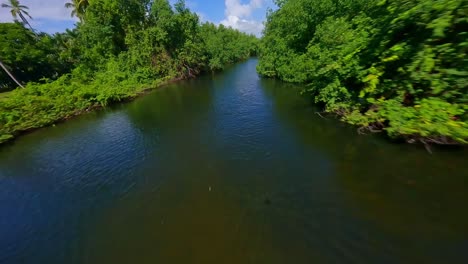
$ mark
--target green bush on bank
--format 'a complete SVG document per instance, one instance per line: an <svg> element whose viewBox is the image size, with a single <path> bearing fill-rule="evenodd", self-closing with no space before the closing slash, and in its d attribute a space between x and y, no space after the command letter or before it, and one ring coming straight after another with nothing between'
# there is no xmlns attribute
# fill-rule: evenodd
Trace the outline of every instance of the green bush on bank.
<svg viewBox="0 0 468 264"><path fill-rule="evenodd" d="M184 1L180 0L172 7L167 0L142 1L110 0L96 0L89 3L85 12L80 15L81 20L75 30L54 36L55 40L47 43L60 45L49 50L60 50L60 61L73 62L74 70L59 77L40 74L39 70L24 89L19 88L11 92L8 97L0 98L0 143L7 141L22 132L52 124L93 108L107 105L134 97L146 89L158 87L162 83L176 79L191 78L205 71L222 70L224 66L247 58L256 54L258 39L254 36L245 34L233 29L207 23L201 24L197 15L186 8ZM3 27L14 30L14 34L27 34L28 45L15 45L15 49L27 55L31 46L31 42L40 41L40 38L31 38L31 32L24 28L17 30L21 25ZM5 51L10 42L0 42L0 52ZM42 77L53 77L57 80L49 80ZM0 78L6 78L3 74Z"/></svg>
<svg viewBox="0 0 468 264"><path fill-rule="evenodd" d="M286 81L305 83L304 93L310 95L316 103L323 106L325 111L339 113L343 120L372 131L383 130L390 136L443 144L452 143L468 143L467 105L468 101L468 25L468 1L464 0L417 0L373 1L361 0L345 1L323 0L288 0L276 2L280 8L269 14L260 51L259 73L265 76L279 78Z"/></svg>
<svg viewBox="0 0 468 264"><path fill-rule="evenodd" d="M97 78L96 80L90 83L83 83L71 77L71 75L65 75L55 81L44 84L29 83L24 89L17 89L11 92L9 97L0 101L0 142L9 140L20 132L53 124L58 121L66 119L95 107L105 106L114 102L118 102L135 96L140 92L149 87L156 87L162 80L144 83L128 82L119 82L107 79L105 80Z"/></svg>

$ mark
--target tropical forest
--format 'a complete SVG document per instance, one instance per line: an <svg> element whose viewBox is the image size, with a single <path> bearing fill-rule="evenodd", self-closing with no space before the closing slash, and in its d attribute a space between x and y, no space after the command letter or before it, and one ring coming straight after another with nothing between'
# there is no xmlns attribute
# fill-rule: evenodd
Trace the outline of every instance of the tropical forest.
<svg viewBox="0 0 468 264"><path fill-rule="evenodd" d="M169 81L194 77L203 72L218 71L227 65L255 56L259 40L254 36L245 34L233 29L211 23L201 23L199 17L187 8L184 1L179 1L171 6L167 0L149 0L129 1L121 0L75 1L66 4L72 15L80 18L76 28L52 35L37 32L30 26L28 8L16 0L1 4L3 8L10 8L15 21L14 23L0 23L0 60L3 69L0 73L0 91L14 91L0 94L0 142L10 139L21 132L49 125L91 109L134 97L148 89Z"/></svg>
<svg viewBox="0 0 468 264"><path fill-rule="evenodd" d="M411 141L445 144L455 143L466 144L468 137L468 58L468 2L464 0L433 1L429 0L408 1L404 0L385 0L379 1L357 0L330 1L326 0L300 0L276 1L280 9L269 14L261 46L261 58L258 70L260 74L290 82L304 83L303 93L311 97L311 101L322 106L324 111L335 114L348 123L359 126L365 131L384 131L393 137L404 137Z"/></svg>
<svg viewBox="0 0 468 264"><path fill-rule="evenodd" d="M0 0L0 264L156 264L354 264L380 263L397 264L468 264L468 19L468 0Z"/></svg>

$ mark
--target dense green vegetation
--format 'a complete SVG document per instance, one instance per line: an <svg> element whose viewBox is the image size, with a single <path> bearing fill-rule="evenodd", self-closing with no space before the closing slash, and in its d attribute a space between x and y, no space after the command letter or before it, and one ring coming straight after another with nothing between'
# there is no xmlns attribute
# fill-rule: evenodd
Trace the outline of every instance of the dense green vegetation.
<svg viewBox="0 0 468 264"><path fill-rule="evenodd" d="M258 71L265 76L278 78L290 82L306 83L303 92L308 95L327 112L336 113L345 121L360 126L360 131L385 131L392 137L404 138L410 142L437 143L441 144L468 143L468 42L468 0L381 0L377 1L361 0L277 0L278 10L269 13L261 45Z"/></svg>
<svg viewBox="0 0 468 264"><path fill-rule="evenodd" d="M66 48L62 46L62 39L65 33L52 36L45 34L36 35L30 30L26 28L20 23L0 23L0 34L3 38L0 38L0 58L4 65L9 65L9 71L19 80L23 82L38 81L43 78L56 78L65 73L69 72L73 64L69 56L61 53ZM4 70L0 70L0 89L10 89L15 88L16 84L7 74Z"/></svg>
<svg viewBox="0 0 468 264"><path fill-rule="evenodd" d="M80 21L74 30L51 36L43 33L38 34L24 27L25 22L7 23L0 24L0 60L17 79L26 84L24 89L19 88L0 98L0 143L9 139L21 132L51 124L95 107L134 97L146 89L153 88L166 81L193 77L202 72L221 70L224 66L247 58L255 54L257 49L257 38L232 29L201 22L196 14L190 11L182 0L171 6L167 0L97 0L93 1L75 0L67 5L73 15L79 16ZM4 71L0 71L0 89L14 88L15 84Z"/></svg>
<svg viewBox="0 0 468 264"><path fill-rule="evenodd" d="M19 85L12 76L26 87L0 96L0 142L13 137L20 132L50 124L96 107L134 97L146 89L153 88L166 81L193 77L203 72L221 70L224 66L247 58L259 52L260 60L258 70L260 74L290 82L305 83L303 93L308 95L327 112L337 114L345 121L360 127L359 132L384 131L392 137L405 139L410 142L437 143L441 144L468 143L468 13L468 0L382 0L378 1L358 0L276 0L278 10L269 12L263 38L259 46L257 38L223 26L200 22L198 16L189 10L182 0L171 6L167 0L74 0L66 4L72 15L80 18L75 29L52 35L37 32L29 25L27 8L17 0L9 0L2 7L9 8L16 23L0 23L0 63L7 71L0 70L0 92L10 91Z"/></svg>

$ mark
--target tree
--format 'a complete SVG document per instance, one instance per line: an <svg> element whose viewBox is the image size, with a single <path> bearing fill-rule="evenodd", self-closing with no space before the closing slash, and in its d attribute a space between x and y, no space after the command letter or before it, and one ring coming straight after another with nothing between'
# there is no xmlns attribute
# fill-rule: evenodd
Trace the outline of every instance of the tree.
<svg viewBox="0 0 468 264"><path fill-rule="evenodd" d="M22 83L33 81L36 82L44 78L56 78L63 73L69 71L71 67L71 61L66 58L61 59L61 56L72 56L71 52L66 52L61 50L61 43L59 37L55 36L51 36L44 33L35 35L21 23L0 23L0 58L3 64L10 73L4 72L0 69L0 83L8 88L16 87L15 83L11 80L11 75L15 76L17 80L21 80Z"/></svg>
<svg viewBox="0 0 468 264"><path fill-rule="evenodd" d="M19 0L8 0L9 4L2 3L4 4L0 5L4 8L8 8L12 9L10 11L15 21L18 21L18 16L19 16L23 23L28 25L30 29L34 32L33 28L32 27L28 21L25 16L29 17L31 20L32 18L26 10L30 9L26 6L20 4Z"/></svg>
<svg viewBox="0 0 468 264"><path fill-rule="evenodd" d="M15 78L7 68L2 62L0 59L0 66L9 76L17 85L23 88L25 87L23 86L22 86L20 82Z"/></svg>
<svg viewBox="0 0 468 264"><path fill-rule="evenodd" d="M174 5L168 0L101 0L83 1L69 1L74 13L83 20L73 31L51 35L40 33L37 37L21 23L0 23L0 57L3 64L8 66L8 71L24 83L28 83L27 89L18 89L0 100L0 143L12 138L20 132L44 126L87 110L99 104L104 105L130 98L149 87L155 87L164 81L194 77L202 71L222 69L224 65L236 62L254 54L257 46L257 39L230 28L213 24L202 26L198 16L189 10L181 0ZM5 71L0 70L0 84L12 88L17 86Z"/></svg>
<svg viewBox="0 0 468 264"><path fill-rule="evenodd" d="M86 10L89 5L89 1L87 0L72 0L72 2L66 3L65 6L67 8L72 9L71 16L74 17L74 16L78 17L81 22L83 21Z"/></svg>
<svg viewBox="0 0 468 264"><path fill-rule="evenodd" d="M261 45L259 64L257 68L260 74L290 82L305 83L303 93L308 94L324 111L338 113L344 121L361 127L360 131L386 131L390 136L406 138L409 142L438 143L468 143L468 63L466 59L468 26L466 15L468 11L468 0L437 1L427 0L400 0L386 1L350 0L275 0L280 8L269 12Z"/></svg>

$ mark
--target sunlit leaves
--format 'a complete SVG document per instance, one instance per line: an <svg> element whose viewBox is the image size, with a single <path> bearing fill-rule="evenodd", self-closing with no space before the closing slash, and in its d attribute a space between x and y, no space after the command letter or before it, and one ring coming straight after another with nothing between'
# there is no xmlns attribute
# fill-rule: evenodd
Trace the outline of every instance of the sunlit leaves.
<svg viewBox="0 0 468 264"><path fill-rule="evenodd" d="M264 76L277 77L286 81L307 83L303 91L309 94L328 111L340 113L346 121L356 125L386 127L389 134L395 136L443 137L466 143L467 139L467 107L460 107L468 103L468 61L466 57L468 50L468 2L464 0L439 0L351 1L303 0L281 1L279 10L270 13L266 25L265 36L262 42L258 70Z"/></svg>

